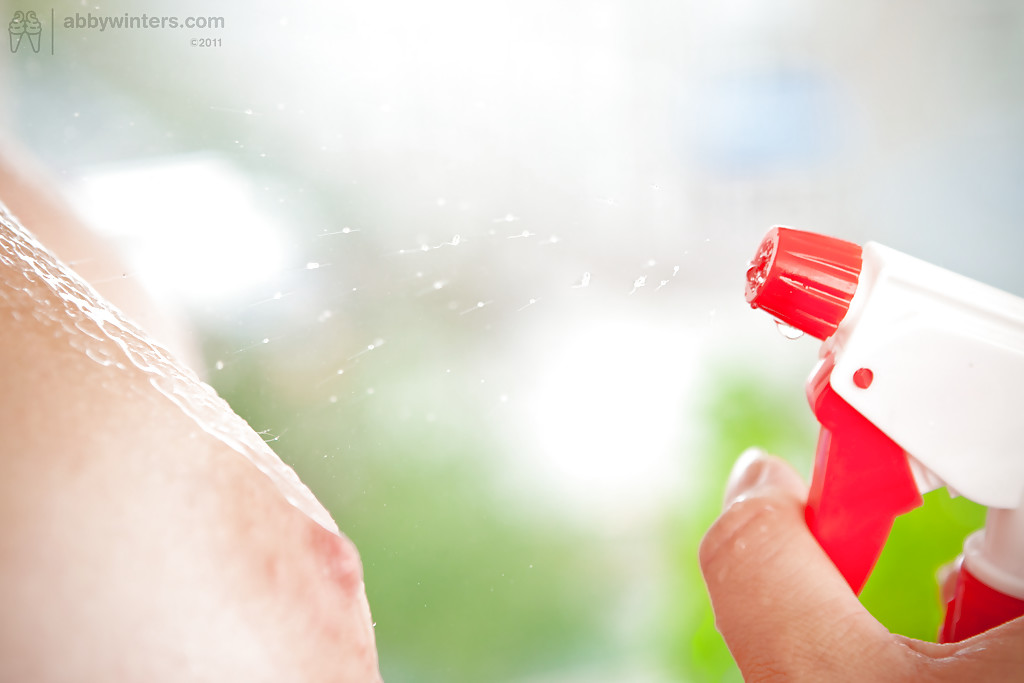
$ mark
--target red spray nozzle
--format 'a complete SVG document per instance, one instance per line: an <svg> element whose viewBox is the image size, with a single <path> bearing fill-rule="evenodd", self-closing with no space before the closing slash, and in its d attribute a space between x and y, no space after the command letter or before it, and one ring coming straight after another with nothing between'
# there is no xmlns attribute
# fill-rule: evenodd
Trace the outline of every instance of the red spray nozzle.
<svg viewBox="0 0 1024 683"><path fill-rule="evenodd" d="M828 236L782 227L774 227L765 237L747 271L746 299L752 307L763 309L778 319L822 341L832 335L846 314L856 289L862 264L861 249L859 245Z"/></svg>

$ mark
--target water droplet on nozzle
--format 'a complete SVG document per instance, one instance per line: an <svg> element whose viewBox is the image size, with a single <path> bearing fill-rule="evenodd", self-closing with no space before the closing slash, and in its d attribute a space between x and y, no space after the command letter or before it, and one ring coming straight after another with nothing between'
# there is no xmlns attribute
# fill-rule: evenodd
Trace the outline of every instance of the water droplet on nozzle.
<svg viewBox="0 0 1024 683"><path fill-rule="evenodd" d="M784 322L776 319L775 322L777 328L780 334L787 339L792 340L798 339L804 335L803 331Z"/></svg>

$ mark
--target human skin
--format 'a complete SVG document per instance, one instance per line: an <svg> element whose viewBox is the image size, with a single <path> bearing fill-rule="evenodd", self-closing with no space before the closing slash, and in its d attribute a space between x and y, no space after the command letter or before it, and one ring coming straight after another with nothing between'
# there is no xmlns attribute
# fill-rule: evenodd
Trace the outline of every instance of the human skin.
<svg viewBox="0 0 1024 683"><path fill-rule="evenodd" d="M867 612L810 533L804 521L805 484L794 470L778 459L752 450L739 459L727 486L725 511L707 533L700 547L700 562L715 614L716 623L746 681L940 681L1019 680L1024 667L1024 620L1018 619L959 643L939 644L910 639L889 632Z"/></svg>
<svg viewBox="0 0 1024 683"><path fill-rule="evenodd" d="M0 681L379 681L373 630L358 553L320 504L253 431L188 370L103 299L0 208L0 447Z"/></svg>
<svg viewBox="0 0 1024 683"><path fill-rule="evenodd" d="M198 370L199 353L187 329L168 302L158 300L146 290L116 248L85 224L61 193L60 184L52 174L14 140L5 138L0 131L0 198L11 214L64 263L91 285L103 299L111 303L181 360Z"/></svg>

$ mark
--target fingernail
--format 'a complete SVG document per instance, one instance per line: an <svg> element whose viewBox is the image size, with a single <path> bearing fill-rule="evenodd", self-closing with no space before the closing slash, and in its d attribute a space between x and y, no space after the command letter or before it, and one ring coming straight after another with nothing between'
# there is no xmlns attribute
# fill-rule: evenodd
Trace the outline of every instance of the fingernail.
<svg viewBox="0 0 1024 683"><path fill-rule="evenodd" d="M737 461L730 474L726 487L724 502L724 509L755 495L762 495L774 491L780 491L801 498L805 495L805 487L799 476L782 461L757 448L751 448L744 452Z"/></svg>
<svg viewBox="0 0 1024 683"><path fill-rule="evenodd" d="M743 499L750 490L757 487L765 475L765 459L767 454L759 448L750 448L743 452L734 465L728 478L725 490L723 509L729 507L736 502Z"/></svg>

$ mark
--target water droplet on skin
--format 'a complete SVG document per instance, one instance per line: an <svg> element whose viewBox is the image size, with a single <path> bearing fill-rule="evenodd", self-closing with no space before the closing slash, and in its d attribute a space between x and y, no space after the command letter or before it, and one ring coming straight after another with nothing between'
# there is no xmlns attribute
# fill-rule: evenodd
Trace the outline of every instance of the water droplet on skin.
<svg viewBox="0 0 1024 683"><path fill-rule="evenodd" d="M268 339L270 338L264 338L262 341L263 344L268 344L270 340Z"/></svg>
<svg viewBox="0 0 1024 683"><path fill-rule="evenodd" d="M336 372L337 375L343 375L344 373L344 369L338 369Z"/></svg>
<svg viewBox="0 0 1024 683"><path fill-rule="evenodd" d="M224 362L222 360L218 360L215 365L216 370L223 370L225 366Z"/></svg>
<svg viewBox="0 0 1024 683"><path fill-rule="evenodd" d="M455 234L452 238L450 242L448 244L451 246L457 246L460 244L461 240L461 235L459 234Z"/></svg>
<svg viewBox="0 0 1024 683"><path fill-rule="evenodd" d="M114 364L114 360L110 356L105 349L99 348L85 347L85 353L90 359L104 367L108 367Z"/></svg>
<svg viewBox="0 0 1024 683"><path fill-rule="evenodd" d="M777 329L784 338L791 340L795 340L801 338L804 334L804 332L780 320L776 320L775 322Z"/></svg>
<svg viewBox="0 0 1024 683"><path fill-rule="evenodd" d="M318 269L320 266L320 264L316 262L310 262L306 264L306 269L309 270Z"/></svg>
<svg viewBox="0 0 1024 683"><path fill-rule="evenodd" d="M344 234L348 234L352 232L352 229L349 227L343 227L341 231Z"/></svg>
<svg viewBox="0 0 1024 683"><path fill-rule="evenodd" d="M445 283L442 281L438 280L433 283L433 287L435 290L439 290L443 288Z"/></svg>

